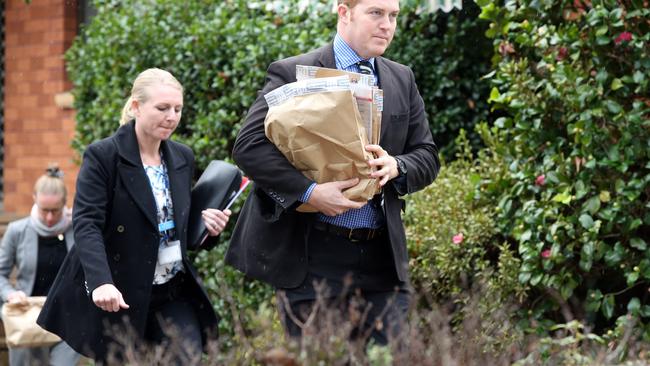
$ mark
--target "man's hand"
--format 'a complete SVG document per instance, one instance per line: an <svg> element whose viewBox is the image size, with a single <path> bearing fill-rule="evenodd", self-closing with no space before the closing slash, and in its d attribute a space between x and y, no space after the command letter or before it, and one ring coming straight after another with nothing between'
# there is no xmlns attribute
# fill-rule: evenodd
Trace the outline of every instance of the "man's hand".
<svg viewBox="0 0 650 366"><path fill-rule="evenodd" d="M22 303L27 302L27 298L26 294L22 291L13 291L7 295L7 302L10 303Z"/></svg>
<svg viewBox="0 0 650 366"><path fill-rule="evenodd" d="M358 184L359 180L357 177L343 181L339 181L317 184L314 188L307 203L314 207L320 212L328 216L335 216L346 212L351 209L357 209L362 207L367 203L363 202L357 202L350 200L344 196L342 192Z"/></svg>
<svg viewBox="0 0 650 366"><path fill-rule="evenodd" d="M374 171L375 167L377 170L372 172L370 175L371 178L380 179L379 184L383 187L389 180L398 176L399 172L397 166L397 162L394 157L390 156L380 145L366 145L365 147L366 151L373 153L376 157L375 159L369 159L368 164Z"/></svg>
<svg viewBox="0 0 650 366"><path fill-rule="evenodd" d="M121 293L114 285L110 284L105 284L96 288L92 293L92 298L95 305L105 311L110 312L116 312L122 309L128 309L129 305L125 303Z"/></svg>

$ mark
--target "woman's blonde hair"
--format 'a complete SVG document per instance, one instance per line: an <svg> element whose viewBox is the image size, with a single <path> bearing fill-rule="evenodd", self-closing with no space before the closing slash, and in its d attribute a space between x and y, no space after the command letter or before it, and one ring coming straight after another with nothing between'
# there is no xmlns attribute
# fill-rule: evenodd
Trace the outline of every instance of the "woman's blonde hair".
<svg viewBox="0 0 650 366"><path fill-rule="evenodd" d="M61 195L64 203L67 198L67 190L63 180L63 173L57 165L52 164L46 169L46 173L39 177L36 182L34 186L34 196L40 194Z"/></svg>
<svg viewBox="0 0 650 366"><path fill-rule="evenodd" d="M137 103L142 103L146 102L148 98L147 91L149 87L157 85L168 85L177 88L183 94L183 88L179 81L169 72L158 68L150 68L140 73L136 78L133 83L130 96L127 100L123 108L120 120L120 125L123 125L134 119L134 115L131 108L133 100L139 101Z"/></svg>

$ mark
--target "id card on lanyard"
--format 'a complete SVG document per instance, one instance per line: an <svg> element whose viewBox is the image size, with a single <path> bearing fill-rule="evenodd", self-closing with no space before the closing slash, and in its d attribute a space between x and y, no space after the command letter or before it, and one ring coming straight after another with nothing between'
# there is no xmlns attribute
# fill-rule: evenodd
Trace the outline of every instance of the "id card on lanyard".
<svg viewBox="0 0 650 366"><path fill-rule="evenodd" d="M182 260L182 254L180 240L173 240L175 225L171 206L171 193L169 189L169 180L165 163L161 154L162 168L162 172L156 171L155 180L150 179L158 212L157 215L159 223L158 228L161 238L159 245L158 256L158 264L164 265L180 261Z"/></svg>

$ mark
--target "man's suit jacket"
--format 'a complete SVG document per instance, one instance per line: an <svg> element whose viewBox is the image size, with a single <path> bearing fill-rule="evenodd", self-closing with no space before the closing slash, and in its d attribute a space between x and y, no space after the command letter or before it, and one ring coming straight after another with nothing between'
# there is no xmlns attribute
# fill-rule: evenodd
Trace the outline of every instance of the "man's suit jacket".
<svg viewBox="0 0 650 366"><path fill-rule="evenodd" d="M234 231L226 258L226 262L253 278L261 280L280 288L291 288L300 285L307 273L307 239L316 215L296 212L295 208L301 204L299 200L312 182L292 166L264 134L264 121L269 108L263 95L280 86L295 81L295 65L311 65L336 69L333 46L329 44L309 53L274 62L268 68L265 86L259 93L236 140L233 151L233 158L239 166L255 183L253 190L245 202ZM418 92L412 71L408 67L378 56L375 60L378 77L384 96L380 144L390 155L401 157L408 169L406 191L398 194L412 193L425 187L435 179L439 169L437 148L433 141L425 113L422 99ZM400 212L404 207L404 201L399 198L394 184L387 184L384 188L384 209L396 270L400 280L408 281L408 257L405 234Z"/></svg>
<svg viewBox="0 0 650 366"><path fill-rule="evenodd" d="M159 237L156 205L149 181L142 164L134 128L135 124L132 122L123 126L112 136L92 144L87 148L77 181L73 215L74 232L76 244L66 258L51 289L38 321L41 326L58 335L77 351L90 357L103 358L111 338L105 335L112 330L106 325L124 325L125 316L137 335L143 336L148 313L155 267L158 255ZM171 141L163 141L161 146L169 177L177 237L181 242L183 263L189 277L195 279L187 284L192 292L197 313L203 329L215 332L218 320L195 270L187 256L187 225L190 209L190 191L193 175L194 155L187 146ZM115 285L131 308L112 313L101 310L92 301L92 290L108 282Z"/></svg>
<svg viewBox="0 0 650 366"><path fill-rule="evenodd" d="M12 292L18 290L23 291L27 296L31 296L36 277L38 254L38 235L36 231L30 223L30 216L10 223L0 245L0 304L6 302L8 295ZM68 252L74 244L74 240L72 226L64 233L65 237ZM14 266L17 268L16 284L15 287L10 283L9 278Z"/></svg>

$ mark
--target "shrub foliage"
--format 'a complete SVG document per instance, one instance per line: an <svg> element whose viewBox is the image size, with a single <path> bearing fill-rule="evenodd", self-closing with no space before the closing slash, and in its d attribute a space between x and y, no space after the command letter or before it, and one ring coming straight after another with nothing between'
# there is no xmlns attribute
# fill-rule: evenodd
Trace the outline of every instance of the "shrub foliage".
<svg viewBox="0 0 650 366"><path fill-rule="evenodd" d="M650 99L648 92L650 69L650 9L645 1L573 1L543 0L501 1L481 0L482 18L490 21L488 36L493 38L495 52L490 103L505 115L496 121L493 132L498 140L493 151L503 157L508 170L503 176L483 181L488 199L497 204L497 228L516 249L521 259L519 281L531 287L529 308L533 319L555 321L576 318L587 321L591 326L621 332L628 319L635 319L650 339L650 298L650 252L647 239L650 235L650 161Z"/></svg>

